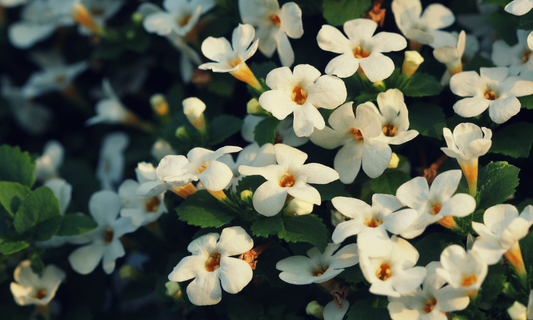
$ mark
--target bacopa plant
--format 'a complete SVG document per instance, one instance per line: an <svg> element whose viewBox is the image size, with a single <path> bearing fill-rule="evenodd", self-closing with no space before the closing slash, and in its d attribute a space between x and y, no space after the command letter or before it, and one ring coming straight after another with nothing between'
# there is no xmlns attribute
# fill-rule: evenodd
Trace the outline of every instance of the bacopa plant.
<svg viewBox="0 0 533 320"><path fill-rule="evenodd" d="M533 0L450 0L439 4L414 0L189 0L137 1L115 0L0 0L0 318L59 320L89 319L368 320L446 320L533 319L533 167L531 163L533 91Z"/></svg>

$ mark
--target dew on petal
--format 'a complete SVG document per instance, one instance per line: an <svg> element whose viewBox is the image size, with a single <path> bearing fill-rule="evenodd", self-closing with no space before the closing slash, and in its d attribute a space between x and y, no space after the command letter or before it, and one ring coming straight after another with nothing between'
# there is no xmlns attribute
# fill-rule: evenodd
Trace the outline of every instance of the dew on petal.
<svg viewBox="0 0 533 320"><path fill-rule="evenodd" d="M297 104L299 105L303 105L306 101L308 96L305 91L305 89L301 86L296 86L293 90L292 96L292 100Z"/></svg>
<svg viewBox="0 0 533 320"><path fill-rule="evenodd" d="M294 186L295 182L295 180L294 175L291 175L287 173L283 175L281 181L280 179L279 185L282 187L290 187Z"/></svg>
<svg viewBox="0 0 533 320"><path fill-rule="evenodd" d="M377 278L383 281L385 281L389 278L391 277L391 270L390 265L389 265L386 263L382 263L379 268L377 273L376 274Z"/></svg>
<svg viewBox="0 0 533 320"><path fill-rule="evenodd" d="M206 269L208 272L212 272L216 270L220 267L220 264L221 254L216 252L212 254L207 261L206 265Z"/></svg>
<svg viewBox="0 0 533 320"><path fill-rule="evenodd" d="M312 275L313 277L317 277L322 275L328 270L329 266L325 266L324 268L320 267L319 267L314 271L313 271Z"/></svg>
<svg viewBox="0 0 533 320"><path fill-rule="evenodd" d="M161 202L158 196L155 196L150 199L145 201L146 207L146 211L149 212L153 212L157 211L159 207Z"/></svg>

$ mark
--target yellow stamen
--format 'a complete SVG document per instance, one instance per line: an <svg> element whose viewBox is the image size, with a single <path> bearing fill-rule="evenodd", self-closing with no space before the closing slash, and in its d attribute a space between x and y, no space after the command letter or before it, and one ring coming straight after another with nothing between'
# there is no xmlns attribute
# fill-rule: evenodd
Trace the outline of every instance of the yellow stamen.
<svg viewBox="0 0 533 320"><path fill-rule="evenodd" d="M359 46L357 46L353 52L355 58L360 59L368 57L371 54L367 52Z"/></svg>
<svg viewBox="0 0 533 320"><path fill-rule="evenodd" d="M104 235L103 239L104 243L109 244L112 242L114 235L114 233L112 229L108 228L104 230Z"/></svg>
<svg viewBox="0 0 533 320"><path fill-rule="evenodd" d="M523 54L523 55L522 59L524 63L528 61L532 53L531 51L525 51Z"/></svg>
<svg viewBox="0 0 533 320"><path fill-rule="evenodd" d="M161 202L158 196L155 196L150 199L145 201L146 209L147 212L153 212L157 211L159 207Z"/></svg>
<svg viewBox="0 0 533 320"><path fill-rule="evenodd" d="M366 220L364 224L369 227L371 228L375 228L384 223L382 221L378 219L370 218L372 219Z"/></svg>
<svg viewBox="0 0 533 320"><path fill-rule="evenodd" d="M475 283L477 282L477 276L475 275L470 275L466 276L463 276L462 279L461 286L466 287L470 286Z"/></svg>
<svg viewBox="0 0 533 320"><path fill-rule="evenodd" d="M434 297L432 300L426 302L426 307L423 308L423 309L426 313L430 313L434 308L437 303L437 301Z"/></svg>
<svg viewBox="0 0 533 320"><path fill-rule="evenodd" d="M206 170L208 166L200 166L202 167L198 168L198 174L199 174Z"/></svg>
<svg viewBox="0 0 533 320"><path fill-rule="evenodd" d="M490 100L495 100L499 97L494 93L494 91L487 89L486 88L484 95L485 99Z"/></svg>
<svg viewBox="0 0 533 320"><path fill-rule="evenodd" d="M282 187L290 187L294 186L295 182L295 180L294 175L291 175L287 173L283 175L281 181L280 179L279 185Z"/></svg>
<svg viewBox="0 0 533 320"><path fill-rule="evenodd" d="M376 274L377 278L383 281L384 281L391 277L391 270L390 266L386 263L382 263Z"/></svg>
<svg viewBox="0 0 533 320"><path fill-rule="evenodd" d="M362 133L359 129L355 128L351 128L351 133L357 141L364 142L364 139Z"/></svg>
<svg viewBox="0 0 533 320"><path fill-rule="evenodd" d="M220 267L220 262L221 254L214 252L209 258L206 264L206 269L208 272L212 272L216 270Z"/></svg>
<svg viewBox="0 0 533 320"><path fill-rule="evenodd" d="M47 296L47 291L45 289L41 288L37 290L32 297L36 299L40 300Z"/></svg>
<svg viewBox="0 0 533 320"><path fill-rule="evenodd" d="M280 27L281 23L281 21L278 15L274 14L271 14L270 17L270 21L278 27Z"/></svg>
<svg viewBox="0 0 533 320"><path fill-rule="evenodd" d="M306 91L300 86L296 86L293 90L292 96L292 100L297 104L299 105L303 105L305 103L308 96L306 93Z"/></svg>
<svg viewBox="0 0 533 320"><path fill-rule="evenodd" d="M327 266L323 268L322 267L318 267L312 274L313 277L317 277L322 275L328 270L329 266Z"/></svg>
<svg viewBox="0 0 533 320"><path fill-rule="evenodd" d="M440 212L442 208L442 204L439 202L437 202L432 206L431 211L431 215L436 215Z"/></svg>
<svg viewBox="0 0 533 320"><path fill-rule="evenodd" d="M384 126L383 127L383 132L385 136L392 137L396 135L397 128L394 125L388 124Z"/></svg>

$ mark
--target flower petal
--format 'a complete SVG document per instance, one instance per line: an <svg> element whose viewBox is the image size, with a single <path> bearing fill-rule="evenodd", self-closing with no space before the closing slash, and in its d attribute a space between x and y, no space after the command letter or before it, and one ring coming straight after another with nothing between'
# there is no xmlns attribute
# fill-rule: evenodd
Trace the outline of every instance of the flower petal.
<svg viewBox="0 0 533 320"><path fill-rule="evenodd" d="M197 277L189 284L186 290L189 300L194 304L198 306L212 305L216 304L221 301L222 296L220 282L216 272L206 272L208 271L198 273Z"/></svg>
<svg viewBox="0 0 533 320"><path fill-rule="evenodd" d="M223 229L219 240L217 245L217 249L222 256L231 256L245 253L253 248L253 240L246 232L242 227L238 226L234 226Z"/></svg>
<svg viewBox="0 0 533 320"><path fill-rule="evenodd" d="M218 276L221 280L222 288L229 293L234 294L240 292L252 279L253 273L252 269L248 263L242 260L236 258L226 257L222 257L220 261L220 266L218 270Z"/></svg>
<svg viewBox="0 0 533 320"><path fill-rule="evenodd" d="M78 248L69 255L68 259L73 269L77 272L81 274L88 274L92 272L100 262L104 254L105 250L105 245L101 243L94 243Z"/></svg>

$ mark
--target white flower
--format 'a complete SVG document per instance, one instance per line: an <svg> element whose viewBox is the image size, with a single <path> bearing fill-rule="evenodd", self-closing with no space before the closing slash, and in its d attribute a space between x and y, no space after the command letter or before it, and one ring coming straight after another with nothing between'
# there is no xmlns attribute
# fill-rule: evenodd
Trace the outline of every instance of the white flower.
<svg viewBox="0 0 533 320"><path fill-rule="evenodd" d="M221 286L226 292L234 294L239 292L252 280L253 274L252 269L247 262L230 256L243 254L253 248L253 241L243 228L236 226L223 229L221 234L215 233L210 233L193 240L186 249L194 255L183 258L168 276L169 281L182 282L195 278L187 287L186 291L189 299L193 304L200 306L217 304L222 299Z"/></svg>
<svg viewBox="0 0 533 320"><path fill-rule="evenodd" d="M528 306L527 308L523 305L517 301L509 308L507 309L509 315L512 320L529 320L533 319L533 289L530 293L529 297Z"/></svg>
<svg viewBox="0 0 533 320"><path fill-rule="evenodd" d="M14 272L14 278L16 282L11 282L10 288L16 303L21 306L35 304L35 305L44 306L48 304L53 298L61 282L65 279L66 275L65 272L53 265L48 265L44 270L42 276L40 276L32 271L30 264L30 260L23 260L17 267Z"/></svg>
<svg viewBox="0 0 533 320"><path fill-rule="evenodd" d="M139 186L136 191L137 195L145 197L153 197L173 188L174 184L170 183L166 183L158 179L156 174L156 170L152 164L144 162L139 162L135 170L139 184ZM178 184L178 186L182 186L182 184Z"/></svg>
<svg viewBox="0 0 533 320"><path fill-rule="evenodd" d="M199 99L195 97L191 97L183 100L182 103L183 107L183 111L188 120L194 127L202 132L205 132L206 128L204 113L206 106L204 102Z"/></svg>
<svg viewBox="0 0 533 320"><path fill-rule="evenodd" d="M276 129L275 143L282 143L293 147L297 147L302 145L308 142L309 138L305 137L298 137L295 133L293 127L293 116L289 116L282 120ZM254 142L254 132L257 125L265 118L263 117L248 114L244 119L244 123L241 129L241 134L244 140L250 142L250 143Z"/></svg>
<svg viewBox="0 0 533 320"><path fill-rule="evenodd" d="M225 37L217 38L209 37L203 41L201 48L202 52L206 57L216 62L212 62L201 64L198 68L204 70L210 69L214 72L228 72L238 79L248 84L257 89L261 89L262 87L249 68L245 61L254 55L258 46L258 39L252 43L255 35L255 30L250 24L240 24L234 30L232 36L232 45Z"/></svg>
<svg viewBox="0 0 533 320"><path fill-rule="evenodd" d="M335 76L323 75L314 67L310 65L296 65L293 72L287 67L276 68L267 74L266 83L271 90L264 92L259 98L259 102L261 106L279 120L283 120L290 114L294 115L293 125L295 133L298 137L309 136L315 128L320 130L324 128L325 124L324 120L317 108L334 109L346 100L347 92L344 82Z"/></svg>
<svg viewBox="0 0 533 320"><path fill-rule="evenodd" d="M81 0L81 3L86 9L90 14L95 23L102 28L105 25L105 21L109 19L116 14L119 10L124 4L125 0ZM79 30L81 34L87 35L91 34L92 31L80 24Z"/></svg>
<svg viewBox="0 0 533 320"><path fill-rule="evenodd" d="M323 254L317 247L310 249L307 253L308 257L302 256L291 256L280 261L276 264L276 268L281 271L279 277L284 281L291 284L302 285L325 282L335 277L347 268L352 266L358 263L358 252L356 244L350 244L345 246L339 250L340 244L329 243Z"/></svg>
<svg viewBox="0 0 533 320"><path fill-rule="evenodd" d="M146 182L139 170L136 168L138 182L130 179L124 181L119 187L118 192L121 201L122 207L120 211L120 215L131 219L132 224L136 226L142 226L157 220L162 214L168 212L164 202L164 193L150 197L145 197L139 196L136 192L140 184Z"/></svg>
<svg viewBox="0 0 533 320"><path fill-rule="evenodd" d="M533 82L521 77L509 76L509 68L499 67L501 68L480 68L480 75L474 71L461 72L453 76L450 81L450 88L454 94L463 97L470 97L457 101L453 107L455 112L462 117L473 117L479 115L488 108L490 118L496 123L500 124L505 122L518 113L521 105L517 97L520 97L533 94Z"/></svg>
<svg viewBox="0 0 533 320"><path fill-rule="evenodd" d="M428 186L427 179L423 177L417 177L403 184L397 189L396 196L405 205L418 211L418 217L414 223L408 229L401 234L404 237L411 239L421 234L427 226L438 221L445 226L450 228L454 227L453 217L464 217L472 213L476 207L476 201L471 195L460 193L454 195L460 181L462 175L460 170L451 170L440 174L437 176L430 187ZM451 219L450 223L445 219Z"/></svg>
<svg viewBox="0 0 533 320"><path fill-rule="evenodd" d="M294 199L290 200L286 208L287 213L292 215L299 216L309 214L313 211L314 205L313 203L300 199L296 198L292 198Z"/></svg>
<svg viewBox="0 0 533 320"><path fill-rule="evenodd" d="M222 156L219 161L226 164L234 173L229 185L233 188L234 193L237 189L236 188L239 182L243 177L238 170L241 165L245 165L255 167L262 167L276 163L276 160L274 152L274 148L272 144L266 144L261 147L256 143L252 143L240 151L236 161L229 155Z"/></svg>
<svg viewBox="0 0 533 320"><path fill-rule="evenodd" d="M9 8L24 4L25 4L29 1L27 0L0 0L0 6L2 6L6 8Z"/></svg>
<svg viewBox="0 0 533 320"><path fill-rule="evenodd" d="M524 15L530 11L533 7L533 1L531 0L513 0L504 7L505 11L516 16L520 16Z"/></svg>
<svg viewBox="0 0 533 320"><path fill-rule="evenodd" d="M231 169L225 164L216 160L227 153L239 152L243 148L232 146L226 146L213 151L198 147L194 148L188 153L186 157L182 155L169 155L163 158L156 169L156 173L159 180L164 182L171 183L181 186L185 185L192 181L201 181L205 188L211 191L219 191L225 188L230 182L233 176Z"/></svg>
<svg viewBox="0 0 533 320"><path fill-rule="evenodd" d="M107 274L111 274L115 268L115 260L125 255L124 248L119 238L124 234L134 232L138 227L133 225L130 219L121 217L117 219L121 206L121 202L119 197L115 192L107 190L103 190L93 194L89 201L89 210L92 217L99 227L88 233L72 239L74 243L81 244L91 242L88 245L78 248L69 255L68 259L73 269L80 274L90 274L103 259L102 265L104 270Z"/></svg>
<svg viewBox="0 0 533 320"><path fill-rule="evenodd" d="M96 174L101 183L102 189L111 189L122 180L125 159L124 156L124 151L127 147L129 143L129 136L123 132L116 132L107 135L104 137L100 151L100 155L98 165L96 170Z"/></svg>
<svg viewBox="0 0 533 320"><path fill-rule="evenodd" d="M293 2L286 3L280 8L277 0L239 0L239 9L241 17L244 23L249 24L257 28L256 35L259 41L259 50L268 57L270 58L277 49L282 65L289 67L294 63L294 53L287 37L298 39L303 35L302 14L301 10L297 4Z"/></svg>
<svg viewBox="0 0 533 320"><path fill-rule="evenodd" d="M435 273L436 268L441 267L440 262L431 262L426 266L427 274L422 284L422 288L417 288L414 292L397 297L389 297L389 302L388 309L393 320L447 320L447 312L462 310L466 308L470 302L469 296L461 290L457 290L450 286L443 286L446 282Z"/></svg>
<svg viewBox="0 0 533 320"><path fill-rule="evenodd" d="M489 208L485 211L483 219L484 224L472 221L472 227L480 236L474 243L472 250L480 254L487 264L491 265L496 263L501 259L502 255L512 250L514 246L518 244L518 241L527 235L533 222L533 206L527 206L519 216L518 211L514 206L507 204L500 204Z"/></svg>
<svg viewBox="0 0 533 320"><path fill-rule="evenodd" d="M32 46L37 42L41 41L49 37L55 30L58 26L70 26L74 24L71 14L72 7L77 0L35 0L30 2L22 9L21 20L10 25L8 31L8 35L11 43L16 47L20 49L26 49Z"/></svg>
<svg viewBox="0 0 533 320"><path fill-rule="evenodd" d="M398 27L405 37L420 44L428 44L434 48L438 48L451 39L450 33L438 30L451 26L455 20L453 13L446 7L441 4L431 4L422 12L422 8L420 0L393 0L391 7Z"/></svg>
<svg viewBox="0 0 533 320"><path fill-rule="evenodd" d="M344 299L342 301L342 308L338 307L335 301L332 301L327 304L324 308L323 313L324 320L342 320L347 312L349 308L349 301L348 301Z"/></svg>
<svg viewBox="0 0 533 320"><path fill-rule="evenodd" d="M375 111L371 104L366 103L358 106L355 112L357 116L355 116L352 108L353 102L348 102L336 109L330 116L328 121L331 128L326 126L323 130L317 130L310 137L312 142L326 149L333 149L339 146L343 146L337 153L334 160L334 168L339 172L341 182L348 184L353 182L358 174L362 166L364 172L371 178L376 178L380 176L388 166L392 157L392 151L388 144L377 139L382 133L382 129L379 116Z"/></svg>
<svg viewBox="0 0 533 320"><path fill-rule="evenodd" d="M60 176L58 170L62 166L63 162L64 154L64 149L62 145L58 141L54 140L49 140L45 145L43 150L43 154L36 161L36 166L35 175L38 181L45 181L52 178Z"/></svg>
<svg viewBox="0 0 533 320"><path fill-rule="evenodd" d="M362 272L366 279L371 285L370 292L379 295L386 295L392 297L400 297L401 295L410 293L420 286L426 274L426 269L422 267L414 267L419 257L418 251L406 240L392 236L391 240L393 244L392 250L384 256L375 258L369 257L366 251L360 251L360 264Z"/></svg>
<svg viewBox="0 0 533 320"><path fill-rule="evenodd" d="M424 62L424 59L417 50L410 50L409 51L405 51L405 58L402 67L402 74L408 77L411 77L416 71L420 65Z"/></svg>
<svg viewBox="0 0 533 320"><path fill-rule="evenodd" d="M359 250L364 251L371 257L387 255L393 246L387 233L388 231L394 234L399 234L405 231L413 222L417 216L417 211L410 209L398 210L405 206L395 197L391 195L379 194L374 194L372 198L372 206L359 199L344 197L336 197L332 199L333 206L341 213L351 219L337 225L332 235L332 240L336 243L340 243L350 236L358 234L357 243Z"/></svg>
<svg viewBox="0 0 533 320"><path fill-rule="evenodd" d="M462 61L463 54L465 50L466 38L466 34L463 30L459 35L456 43L444 45L437 48L433 51L434 58L440 62L446 65L449 74L452 75L456 74L462 71L463 66Z"/></svg>
<svg viewBox="0 0 533 320"><path fill-rule="evenodd" d="M164 0L163 5L166 11L157 8L158 10L146 16L143 23L144 27L148 32L157 34L163 36L175 33L181 36L185 36L195 27L201 16L215 6L215 2L212 0L193 0L189 1L185 0Z"/></svg>
<svg viewBox="0 0 533 320"><path fill-rule="evenodd" d="M375 82L383 80L389 77L394 70L394 62L389 58L381 53L384 52L398 51L404 49L407 45L405 38L398 34L386 32L381 32L373 36L378 24L370 19L356 19L345 22L343 27L348 39L336 28L329 25L323 25L317 36L317 40L319 47L323 50L342 54L330 61L326 67L326 73L330 75L336 75L342 78L351 77L360 67L370 81Z"/></svg>
<svg viewBox="0 0 533 320"><path fill-rule="evenodd" d="M467 253L460 245L449 245L441 254L440 261L442 265L442 268L437 268L436 271L437 275L443 278L451 287L463 290L468 294L472 296L475 296L486 276L488 271L488 267L481 256L476 251L470 250Z"/></svg>
<svg viewBox="0 0 533 320"><path fill-rule="evenodd" d="M307 158L307 154L299 150L283 144L275 144L274 148L277 164L259 168L247 166L239 166L239 172L243 175L260 175L267 179L268 181L259 186L253 195L253 207L261 214L267 216L273 216L281 212L288 195L318 205L322 202L318 191L307 183L320 184L326 184L338 179L340 175L334 170L319 163L304 164Z"/></svg>
<svg viewBox="0 0 533 320"><path fill-rule="evenodd" d="M408 130L409 126L408 110L404 100L403 93L397 89L390 89L385 92L379 93L377 97L378 108L371 101L365 104L372 107L377 113L381 123L382 129L382 134L375 139L377 139L392 145L399 145L414 139L419 133L415 130Z"/></svg>
<svg viewBox="0 0 533 320"><path fill-rule="evenodd" d="M115 93L108 79L104 78L102 82L102 87L104 92L107 97L103 99L99 100L96 106L96 111L97 115L87 120L85 124L88 126L99 123L113 124L124 123L128 120L128 115L132 113L121 103L119 97Z"/></svg>
<svg viewBox="0 0 533 320"><path fill-rule="evenodd" d="M159 161L163 158L168 155L176 155L176 152L168 142L160 138L156 140L152 146L151 150L151 154L155 159Z"/></svg>
<svg viewBox="0 0 533 320"><path fill-rule="evenodd" d="M516 30L518 43L511 47L502 39L497 40L493 43L491 59L497 67L505 67L509 66L509 75L512 76L521 75L533 81L532 72L533 74L533 59L530 59L532 51L528 45L527 38L531 31L521 30Z"/></svg>

